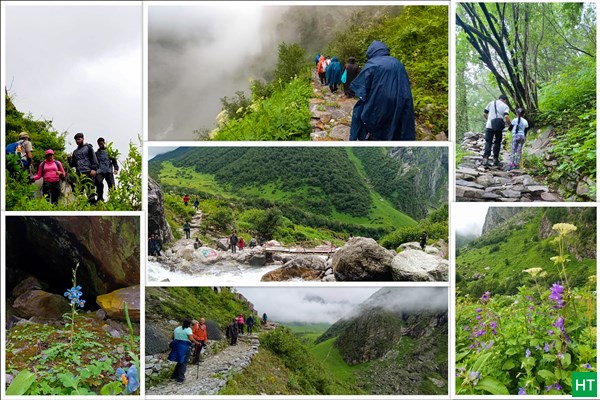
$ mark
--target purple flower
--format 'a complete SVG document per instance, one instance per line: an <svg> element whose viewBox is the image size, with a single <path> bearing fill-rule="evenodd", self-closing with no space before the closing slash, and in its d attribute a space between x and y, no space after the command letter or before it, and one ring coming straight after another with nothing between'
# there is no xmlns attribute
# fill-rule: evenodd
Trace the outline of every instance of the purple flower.
<svg viewBox="0 0 600 400"><path fill-rule="evenodd" d="M471 371L470 374L470 378L471 380L475 380L479 379L480 375L480 373L476 371Z"/></svg>
<svg viewBox="0 0 600 400"><path fill-rule="evenodd" d="M540 349L539 344L538 346L537 344L535 348L538 352Z"/></svg>
<svg viewBox="0 0 600 400"><path fill-rule="evenodd" d="M520 387L519 390L518 395L525 395L527 394L525 389L524 387Z"/></svg>
<svg viewBox="0 0 600 400"><path fill-rule="evenodd" d="M528 348L527 347L525 354L526 358L529 358L531 355L530 349Z"/></svg>
<svg viewBox="0 0 600 400"><path fill-rule="evenodd" d="M465 331L469 331L470 328L468 327L470 326L464 325L464 329Z"/></svg>
<svg viewBox="0 0 600 400"><path fill-rule="evenodd" d="M562 386L557 382L558 383L555 383L554 387L557 391L561 391L562 390Z"/></svg>
<svg viewBox="0 0 600 400"><path fill-rule="evenodd" d="M547 341L544 346L544 350L547 354L550 350L550 348Z"/></svg>
<svg viewBox="0 0 600 400"><path fill-rule="evenodd" d="M485 334L487 332L483 329L480 330L476 332L476 337L479 337Z"/></svg>
<svg viewBox="0 0 600 400"><path fill-rule="evenodd" d="M495 329L497 327L497 323L494 321L493 321L489 323L489 327L493 329Z"/></svg>
<svg viewBox="0 0 600 400"><path fill-rule="evenodd" d="M558 282L554 284L553 284L551 289L551 293L548 298L556 302L556 306L553 307L556 308L563 308L565 303L562 297L563 290L564 288Z"/></svg>
<svg viewBox="0 0 600 400"><path fill-rule="evenodd" d="M477 315L476 318L476 320L481 320L481 315Z"/></svg>
<svg viewBox="0 0 600 400"><path fill-rule="evenodd" d="M592 368L590 364L588 363L587 363L584 365L586 369L591 369Z"/></svg>
<svg viewBox="0 0 600 400"><path fill-rule="evenodd" d="M562 333L564 333L564 318L560 317L559 317L557 321L553 324L554 327L559 328Z"/></svg>
<svg viewBox="0 0 600 400"><path fill-rule="evenodd" d="M475 311L477 313L479 313L483 310L481 308L477 308Z"/></svg>
<svg viewBox="0 0 600 400"><path fill-rule="evenodd" d="M490 292L488 292L490 291L486 292L482 295L481 299L483 302L487 302L489 300Z"/></svg>
<svg viewBox="0 0 600 400"><path fill-rule="evenodd" d="M553 386L551 385L547 386L545 386L545 391L548 392L551 390L552 390Z"/></svg>
<svg viewBox="0 0 600 400"><path fill-rule="evenodd" d="M554 334L554 331L553 330L549 330L547 331L548 335L550 335Z"/></svg>

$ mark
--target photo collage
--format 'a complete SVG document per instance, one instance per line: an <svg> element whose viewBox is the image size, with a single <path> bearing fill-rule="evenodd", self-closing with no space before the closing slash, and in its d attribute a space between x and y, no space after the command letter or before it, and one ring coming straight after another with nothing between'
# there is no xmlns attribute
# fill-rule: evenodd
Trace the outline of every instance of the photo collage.
<svg viewBox="0 0 600 400"><path fill-rule="evenodd" d="M598 325L597 238L597 1L412 1L377 2L137 1L1 1L2 132L0 244L2 310L0 398L31 398L244 399L267 397L278 399L536 399L597 398Z"/></svg>

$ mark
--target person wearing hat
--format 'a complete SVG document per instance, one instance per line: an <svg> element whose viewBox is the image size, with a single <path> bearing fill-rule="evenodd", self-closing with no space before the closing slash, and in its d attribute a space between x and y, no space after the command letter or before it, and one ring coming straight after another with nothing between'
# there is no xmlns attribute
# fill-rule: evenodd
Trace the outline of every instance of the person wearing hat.
<svg viewBox="0 0 600 400"><path fill-rule="evenodd" d="M95 178L99 165L98 160L91 144L85 142L83 133L77 133L74 138L78 147L73 152L68 158L70 166L75 168L77 173L80 175L80 181L82 185L82 191L87 192L87 197L90 204L96 204L95 182Z"/></svg>
<svg viewBox="0 0 600 400"><path fill-rule="evenodd" d="M22 141L22 153L26 158L29 166L30 165L32 164L33 148L30 138L28 133L23 131L24 132L21 132L19 136L19 140Z"/></svg>
<svg viewBox="0 0 600 400"><path fill-rule="evenodd" d="M9 155L13 154L17 156L23 169L28 170L32 163L33 147L30 141L29 134L23 131L19 135L19 140L10 144L6 146L6 154ZM31 173L30 176L31 179Z"/></svg>
<svg viewBox="0 0 600 400"><path fill-rule="evenodd" d="M61 191L60 180L66 177L65 171L60 161L54 160L54 152L51 148L45 151L45 159L39 166L37 174L33 178L33 180L43 179L42 190L43 194L51 204L57 204Z"/></svg>

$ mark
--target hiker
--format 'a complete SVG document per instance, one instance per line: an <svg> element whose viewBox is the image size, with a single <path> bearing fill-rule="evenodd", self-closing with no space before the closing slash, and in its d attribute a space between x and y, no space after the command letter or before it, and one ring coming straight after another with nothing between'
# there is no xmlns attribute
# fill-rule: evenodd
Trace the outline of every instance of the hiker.
<svg viewBox="0 0 600 400"><path fill-rule="evenodd" d="M346 80L344 84L344 92L346 97L351 98L355 97L355 94L350 87L355 78L357 77L361 70L359 66L355 62L355 57L350 56L348 62L345 66Z"/></svg>
<svg viewBox="0 0 600 400"><path fill-rule="evenodd" d="M262 319L262 323L265 324L267 323L268 317L266 313L263 313Z"/></svg>
<svg viewBox="0 0 600 400"><path fill-rule="evenodd" d="M236 249L238 241L238 238L234 231L229 238L229 245L231 249L232 253L236 253Z"/></svg>
<svg viewBox="0 0 600 400"><path fill-rule="evenodd" d="M161 251L157 250L157 242L154 235L150 235L148 239L148 245L149 255L152 256L160 256L160 252Z"/></svg>
<svg viewBox="0 0 600 400"><path fill-rule="evenodd" d="M193 204L197 213L198 210L199 208L199 200L200 199L196 198Z"/></svg>
<svg viewBox="0 0 600 400"><path fill-rule="evenodd" d="M208 341L207 329L204 318L200 318L199 322L197 321L192 321L192 330L194 339L199 343L195 345L192 361L193 364L199 364L201 352L203 348L207 347Z"/></svg>
<svg viewBox="0 0 600 400"><path fill-rule="evenodd" d="M248 334L252 334L253 327L255 322L253 317L251 313L246 320L247 330Z"/></svg>
<svg viewBox="0 0 600 400"><path fill-rule="evenodd" d="M425 248L427 240L427 232L423 232L420 242L420 246L423 252L425 249Z"/></svg>
<svg viewBox="0 0 600 400"><path fill-rule="evenodd" d="M75 168L80 179L81 187L80 189L82 193L85 193L89 203L94 204L96 203L95 180L99 164L95 153L93 150L93 145L85 142L84 134L80 132L74 136L77 146L71 155L67 156L68 160L70 166Z"/></svg>
<svg viewBox="0 0 600 400"><path fill-rule="evenodd" d="M160 238L160 237L157 233L153 235L154 243L154 247L155 253L157 256L161 256L161 254L160 252L162 247L161 245Z"/></svg>
<svg viewBox="0 0 600 400"><path fill-rule="evenodd" d="M486 121L485 142L483 157L483 164L489 167L489 158L493 150L493 166L500 166L499 156L502 139L502 132L506 125L510 125L511 123L509 116L510 109L509 109L507 96L501 93L497 100L495 100L489 103L484 110L483 117Z"/></svg>
<svg viewBox="0 0 600 400"><path fill-rule="evenodd" d="M335 55L331 60L330 64L326 70L326 79L330 89L331 93L336 93L338 89L338 86L341 82L342 71L342 67Z"/></svg>
<svg viewBox="0 0 600 400"><path fill-rule="evenodd" d="M242 238L244 237L240 237L238 242L238 246L240 251L244 251L245 243L244 239Z"/></svg>
<svg viewBox="0 0 600 400"><path fill-rule="evenodd" d="M350 134L350 140L416 140L413 101L408 75L404 66L399 60L391 56L389 48L382 42L374 40L368 48L366 54L367 62L350 86L351 89L359 99L353 110Z"/></svg>
<svg viewBox="0 0 600 400"><path fill-rule="evenodd" d="M6 146L5 151L6 155L15 154L18 158L23 169L28 170L32 163L33 147L27 132L24 131L19 134L19 140L10 144Z"/></svg>
<svg viewBox="0 0 600 400"><path fill-rule="evenodd" d="M54 159L54 152L51 148L45 151L45 159L39 166L38 173L31 179L35 181L43 177L42 190L43 194L51 204L57 204L61 191L61 180L65 179L66 174L61 162Z"/></svg>
<svg viewBox="0 0 600 400"><path fill-rule="evenodd" d="M200 249L198 248L202 247L202 243L197 236L194 243L194 249Z"/></svg>
<svg viewBox="0 0 600 400"><path fill-rule="evenodd" d="M99 148L96 152L96 156L98 161L98 168L96 176L96 186L98 201L104 201L104 181L106 181L109 191L115 187L115 180L114 176L118 175L119 167L116 159L109 156L106 147L106 143L104 138L101 137L96 140Z"/></svg>
<svg viewBox="0 0 600 400"><path fill-rule="evenodd" d="M185 374L190 356L190 351L192 344L200 344L194 339L192 330L190 326L192 321L189 318L182 321L182 325L176 328L173 333L173 339L170 345L171 351L168 357L168 361L174 361L177 363L170 379L175 379L179 382L184 382L185 378Z"/></svg>
<svg viewBox="0 0 600 400"><path fill-rule="evenodd" d="M189 201L189 197L186 193L183 197L183 201L185 206L187 206Z"/></svg>
<svg viewBox="0 0 600 400"><path fill-rule="evenodd" d="M253 236L250 241L249 246L251 249L255 247L256 247L257 243L256 239Z"/></svg>
<svg viewBox="0 0 600 400"><path fill-rule="evenodd" d="M516 110L517 117L511 121L511 126L513 127L512 132L511 150L509 162L507 169L507 171L519 168L522 151L527 131L529 127L528 122L525 118L523 118L524 111L521 107Z"/></svg>
<svg viewBox="0 0 600 400"><path fill-rule="evenodd" d="M231 323L230 323L226 329L226 337L230 339L230 346L237 345L238 329L237 318L234 318Z"/></svg>
<svg viewBox="0 0 600 400"><path fill-rule="evenodd" d="M260 237L259 235L259 243L258 241L259 246L263 246L265 242L265 238L261 235Z"/></svg>
<svg viewBox="0 0 600 400"><path fill-rule="evenodd" d="M321 85L325 85L326 83L326 69L327 65L324 56L320 56L319 60L317 64L317 71L320 81Z"/></svg>
<svg viewBox="0 0 600 400"><path fill-rule="evenodd" d="M319 54L317 54L315 58L315 63L317 67L319 62L319 61L321 57L321 56L320 52Z"/></svg>
<svg viewBox="0 0 600 400"><path fill-rule="evenodd" d="M189 221L186 221L183 225L183 231L185 232L186 238L186 239L190 239L190 233L191 229L190 226Z"/></svg>
<svg viewBox="0 0 600 400"><path fill-rule="evenodd" d="M244 322L245 322L243 314L240 314L237 318L238 329L240 334L243 335L244 333Z"/></svg>

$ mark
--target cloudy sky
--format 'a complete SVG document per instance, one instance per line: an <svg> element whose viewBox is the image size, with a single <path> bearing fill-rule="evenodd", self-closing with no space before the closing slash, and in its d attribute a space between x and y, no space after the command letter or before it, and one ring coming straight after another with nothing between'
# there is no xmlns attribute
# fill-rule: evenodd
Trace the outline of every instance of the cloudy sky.
<svg viewBox="0 0 600 400"><path fill-rule="evenodd" d="M452 206L452 224L457 233L474 233L481 234L482 229L489 206L484 203L454 203Z"/></svg>
<svg viewBox="0 0 600 400"><path fill-rule="evenodd" d="M358 305L362 303L381 288L375 287L288 287L284 288L268 287L237 287L236 290L244 295L255 307L260 316L265 311L271 320L282 322L333 323L341 318L352 315ZM392 292L392 297L387 295L382 297L386 303L377 305L393 310L406 310L421 307L426 304L429 309L447 310L448 294L447 289L439 287L433 288L409 287L407 288L385 288Z"/></svg>
<svg viewBox="0 0 600 400"><path fill-rule="evenodd" d="M96 145L96 139L101 136L108 141L113 141L123 156L127 154L130 139L137 143L137 136L142 134L142 6L68 6L16 5L6 6L5 23L6 63L5 82L16 106L20 111L31 114L38 119L50 119L58 132L67 131L67 152L72 151L75 147L73 136L78 132L84 132L87 141Z"/></svg>

